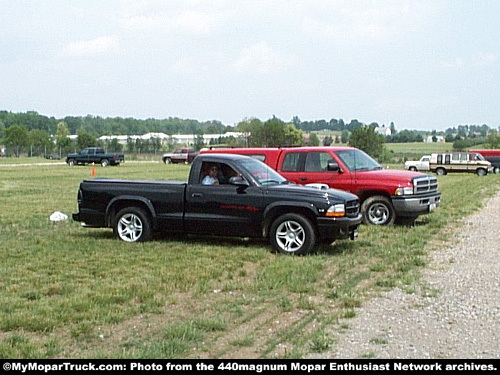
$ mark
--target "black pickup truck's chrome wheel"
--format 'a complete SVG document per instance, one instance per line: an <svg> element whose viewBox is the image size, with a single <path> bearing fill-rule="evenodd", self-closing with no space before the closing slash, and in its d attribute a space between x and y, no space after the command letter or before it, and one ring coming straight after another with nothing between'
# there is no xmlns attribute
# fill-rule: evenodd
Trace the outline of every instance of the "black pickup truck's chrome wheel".
<svg viewBox="0 0 500 375"><path fill-rule="evenodd" d="M274 249L283 254L305 254L313 248L315 244L315 232L310 222L303 216L296 214L285 214L275 220L271 227L270 234L270 239Z"/></svg>
<svg viewBox="0 0 500 375"><path fill-rule="evenodd" d="M132 207L123 209L117 214L114 227L115 234L122 240L128 242L135 242L148 240L151 236L151 232L149 219L143 210L139 208Z"/></svg>

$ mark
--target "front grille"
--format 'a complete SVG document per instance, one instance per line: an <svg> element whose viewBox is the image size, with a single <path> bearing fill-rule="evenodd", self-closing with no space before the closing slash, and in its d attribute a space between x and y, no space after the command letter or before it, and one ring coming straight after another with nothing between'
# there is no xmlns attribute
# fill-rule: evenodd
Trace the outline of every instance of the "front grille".
<svg viewBox="0 0 500 375"><path fill-rule="evenodd" d="M354 201L350 201L346 202L346 216L349 217L354 218L358 216L360 209L360 204L359 200L352 200Z"/></svg>
<svg viewBox="0 0 500 375"><path fill-rule="evenodd" d="M437 179L435 176L429 175L424 176L426 177L418 177L413 179L414 193L415 194L422 194L426 193L435 192L438 190L438 184Z"/></svg>

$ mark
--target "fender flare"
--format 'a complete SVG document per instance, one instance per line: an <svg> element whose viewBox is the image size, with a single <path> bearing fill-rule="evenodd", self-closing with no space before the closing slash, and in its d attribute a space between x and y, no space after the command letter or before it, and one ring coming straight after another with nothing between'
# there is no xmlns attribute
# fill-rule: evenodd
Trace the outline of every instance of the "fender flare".
<svg viewBox="0 0 500 375"><path fill-rule="evenodd" d="M113 198L108 204L106 208L105 218L105 222L111 224L110 220L113 206L118 203L122 201L135 201L140 203L146 206L153 220L153 225L156 226L156 217L157 217L155 208L150 200L143 197L130 195L122 195Z"/></svg>
<svg viewBox="0 0 500 375"><path fill-rule="evenodd" d="M262 219L262 225L263 235L266 236L272 223L273 219L285 213L292 213L305 214L307 218L314 219L318 217L319 213L316 207L311 203L301 202L283 201L279 201L273 203L266 207L263 213ZM274 212L277 211L281 212L285 209L287 211L276 215ZM311 224L316 228L316 221L312 220Z"/></svg>

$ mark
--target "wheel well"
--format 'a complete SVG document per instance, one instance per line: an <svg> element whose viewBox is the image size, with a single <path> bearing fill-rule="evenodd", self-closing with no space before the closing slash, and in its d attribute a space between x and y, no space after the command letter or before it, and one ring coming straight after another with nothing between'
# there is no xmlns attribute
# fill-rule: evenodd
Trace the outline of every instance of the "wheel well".
<svg viewBox="0 0 500 375"><path fill-rule="evenodd" d="M362 204L366 199L367 199L374 196L382 196L387 198L390 199L390 195L386 192L380 191L359 191L355 193L357 194L360 199Z"/></svg>
<svg viewBox="0 0 500 375"><path fill-rule="evenodd" d="M310 210L304 207L288 206L280 206L274 208L267 214L263 223L263 233L264 237L268 236L272 223L279 217L285 214L293 213L301 215L307 218L311 223L317 232L317 224L316 215Z"/></svg>
<svg viewBox="0 0 500 375"><path fill-rule="evenodd" d="M112 205L108 210L106 218L106 223L108 227L112 227L117 213L124 208L130 207L134 207L142 209L148 216L150 220L153 227L154 227L153 215L149 207L143 202L135 200L120 200L112 204Z"/></svg>

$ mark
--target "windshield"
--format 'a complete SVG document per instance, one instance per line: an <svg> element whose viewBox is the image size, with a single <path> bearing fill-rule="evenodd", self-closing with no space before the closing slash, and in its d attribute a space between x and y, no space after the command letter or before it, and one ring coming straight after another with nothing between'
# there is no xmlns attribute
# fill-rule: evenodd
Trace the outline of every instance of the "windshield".
<svg viewBox="0 0 500 375"><path fill-rule="evenodd" d="M262 162L252 158L248 158L241 162L242 167L249 172L258 183L263 184L283 184L287 183L287 180L275 171Z"/></svg>
<svg viewBox="0 0 500 375"><path fill-rule="evenodd" d="M383 169L379 164L363 151L355 149L351 149L349 150L343 150L335 152L337 155L348 168L351 171L368 171L372 170Z"/></svg>

